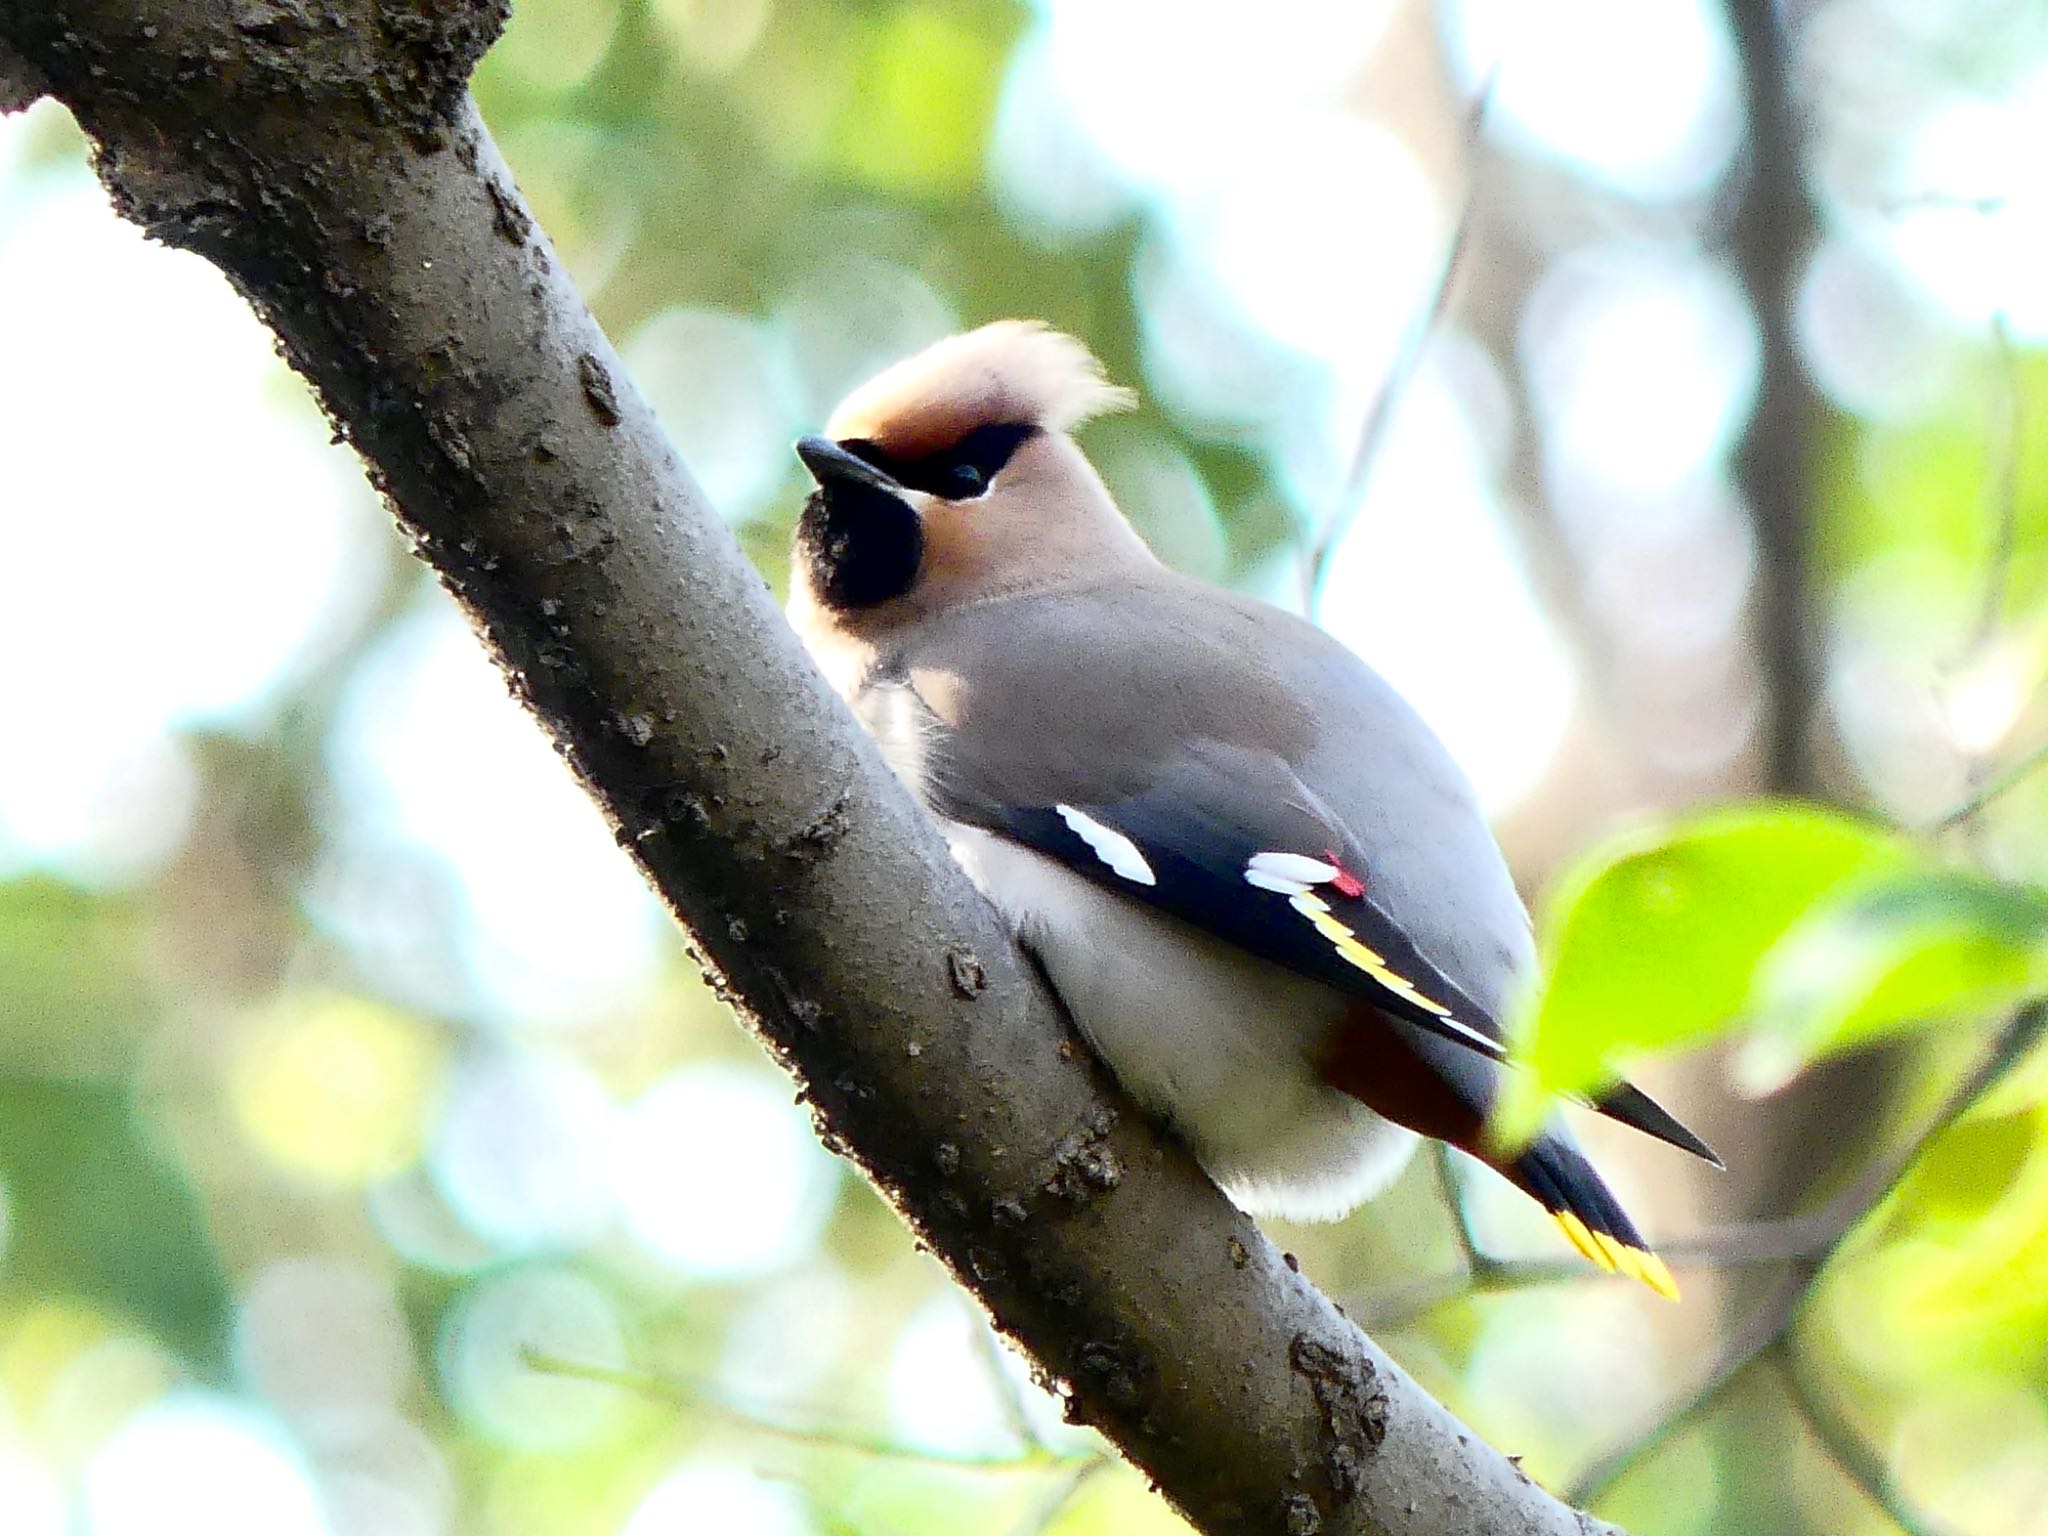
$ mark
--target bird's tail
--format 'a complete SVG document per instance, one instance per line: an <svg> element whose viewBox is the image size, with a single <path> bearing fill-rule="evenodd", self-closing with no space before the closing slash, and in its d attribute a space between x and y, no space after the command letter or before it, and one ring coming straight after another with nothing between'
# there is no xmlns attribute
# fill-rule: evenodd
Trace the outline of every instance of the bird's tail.
<svg viewBox="0 0 2048 1536"><path fill-rule="evenodd" d="M1590 1162L1571 1141L1553 1130L1544 1133L1502 1172L1544 1206L1578 1251L1603 1270L1636 1278L1667 1299L1677 1301L1679 1290L1667 1266L1650 1248Z"/></svg>

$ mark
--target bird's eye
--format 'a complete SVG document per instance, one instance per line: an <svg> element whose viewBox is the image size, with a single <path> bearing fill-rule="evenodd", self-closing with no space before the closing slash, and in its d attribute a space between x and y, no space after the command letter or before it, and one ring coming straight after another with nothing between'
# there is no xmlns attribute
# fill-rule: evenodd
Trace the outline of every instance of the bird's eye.
<svg viewBox="0 0 2048 1536"><path fill-rule="evenodd" d="M978 496L986 489L987 481L981 469L971 463L959 463L952 466L949 472L949 492L952 497L959 498Z"/></svg>

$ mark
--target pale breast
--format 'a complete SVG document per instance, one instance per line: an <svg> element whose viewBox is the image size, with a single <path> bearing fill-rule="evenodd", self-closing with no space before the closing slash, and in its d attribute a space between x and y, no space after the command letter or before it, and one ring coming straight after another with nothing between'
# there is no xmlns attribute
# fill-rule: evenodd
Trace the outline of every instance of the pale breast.
<svg viewBox="0 0 2048 1536"><path fill-rule="evenodd" d="M1169 1124L1237 1203L1252 1214L1311 1220L1336 1220L1382 1188L1404 1164L1416 1138L1319 1080L1310 1064L1345 1007L1339 994L1255 958L1081 876L1051 859L977 828L952 823L944 827L956 858L1040 960L1083 1034L1133 1097Z"/></svg>

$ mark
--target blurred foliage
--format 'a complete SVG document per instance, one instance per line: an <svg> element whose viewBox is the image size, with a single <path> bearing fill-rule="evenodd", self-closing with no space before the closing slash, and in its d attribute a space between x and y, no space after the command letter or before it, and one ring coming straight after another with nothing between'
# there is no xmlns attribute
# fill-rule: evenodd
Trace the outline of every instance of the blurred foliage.
<svg viewBox="0 0 2048 1536"><path fill-rule="evenodd" d="M1496 1112L1496 1133L1515 1141L1531 1133L1555 1094L1588 1095L1622 1078L1632 1057L1728 1036L1741 1026L1753 1033L1742 1062L1756 1091L1774 1090L1821 1056L1865 1045L1880 1036L1981 1017L2041 993L2048 976L2048 891L1938 864L1900 834L1814 808L1768 807L1716 813L1594 853L1558 882L1544 931L1547 973L1516 1041L1526 1071Z"/></svg>
<svg viewBox="0 0 2048 1536"><path fill-rule="evenodd" d="M0 781L0 1521L9 1536L263 1531L264 1536L1145 1535L1184 1527L996 1349L882 1203L817 1149L802 1115L634 892L585 878L619 862L596 818L541 802L563 779L357 486L350 601L295 642L261 695L221 714L169 711L68 845L16 839ZM1860 1160L1900 1174L1789 1264L1818 1270L1780 1331L1840 1423L1817 1425L1780 1374L1748 1369L1697 1415L1664 1410L1769 1299L1747 1265L1694 1257L1681 1309L1559 1267L1545 1221L1486 1174L1452 1180L1478 1241L1469 1253L1425 1159L1358 1220L1276 1233L1330 1292L1360 1305L1428 1288L1383 1336L1431 1390L1556 1487L1627 1441L1657 1439L1599 1505L1642 1536L1887 1531L1896 1524L1842 1468L1866 1455L1907 1518L1972 1536L2030 1536L2048 1491L2048 1057L2032 1051L1967 1108L1944 1105L2015 999L2038 990L2048 912L2048 771L2003 778L2048 731L2048 366L2039 337L1897 297L1898 272L1800 298L1812 369L1828 383L1810 522L1846 811L1745 801L1741 741L1699 721L1745 714L1741 573L1755 553L1725 487L1727 431L1748 403L1699 399L1724 314L1670 345L1653 306L1603 313L1584 276L1679 272L1710 299L1730 286L1712 253L1725 167L1627 182L1609 165L1682 82L1625 31L1652 6L1600 15L1642 97L1611 103L1594 139L1545 138L1512 109L1545 60L1502 74L1464 312L1403 419L1457 418L1407 460L1479 465L1485 534L1575 633L1575 715L1550 775L1511 819L1598 841L1542 904L1550 979L1520 1040L1536 1086L1570 1092L1690 1046L1677 1106L1722 1103L1708 1129L1742 1175L1770 1103L1731 1098L1879 1036L1894 1043L1886 1113L1852 1130ZM524 0L477 93L542 224L763 573L779 580L802 479L785 446L866 370L961 323L1030 313L1083 335L1150 403L1088 437L1110 483L1169 561L1208 578L1291 593L1296 533L1330 512L1314 464L1348 464L1361 390L1261 328L1188 250L1272 233L1231 227L1208 192L1105 167L1045 80L1049 10L990 0ZM1476 2L1359 39L1359 11L1154 15L1129 54L1091 63L1214 161L1294 117L1293 77L1325 74L1317 45L1273 68L1267 38L1318 27L1400 63L1348 62L1346 101L1404 140L1439 142L1492 61L1465 57ZM1808 10L1842 83L1814 119L1819 271L1922 214L1871 213L1868 186L1920 191L1904 140L1958 99L1975 109L2048 65L2037 5L1929 8L1840 0ZM300 484L246 447L320 427L273 371L174 504L160 465L139 516L198 520L248 458L265 520L310 516L331 463L309 447ZM1470 490L1403 472L1398 428L1376 480L1418 500L1362 508L1347 610L1384 605L1409 552ZM5 673L63 678L77 712L10 718L3 766L121 735L123 698L38 634ZM1654 1234L1681 1235L1721 1211L1716 1192L1638 1142L1596 1148ZM201 625L281 584L225 536L181 574L171 613ZM0 226L83 163L75 130L39 115L0 163ZM1339 264L1401 331L1414 302L1366 259L1402 232L1374 205ZM1477 676L1508 665L1520 632L1432 619L1413 651L1475 650ZM1411 583L1435 601L1507 606L1476 548ZM1572 420L1572 384L1640 333L1598 402L1649 404L1629 426ZM53 520L18 487L20 452L0 456L0 523L16 548ZM1692 456L1683 476L1645 480L1639 450L1675 420ZM18 565L89 611L94 580L71 555ZM1325 174L1292 212L1309 229L1362 194ZM1245 180L1302 187L1288 158L1252 159ZM1628 714L1639 695L1674 701L1663 721ZM1441 101L1415 83L1454 56ZM1574 59L1602 53L1546 21Z"/></svg>
<svg viewBox="0 0 2048 1536"><path fill-rule="evenodd" d="M1885 570L1897 576L1890 619L1896 644L1926 648L1931 640L1960 651L1979 615L1987 569L1997 558L2003 514L2012 516L2013 546L1997 598L1997 616L2016 621L2037 647L2048 588L2048 419L2030 405L2048 398L2048 360L2031 354L2008 359L1987 347L1980 376L1931 415L1895 424L1844 423L1831 437L1819 481L1823 506L1817 524L1826 560L1843 578Z"/></svg>
<svg viewBox="0 0 2048 1536"><path fill-rule="evenodd" d="M1808 808L1771 808L1720 813L1621 850L1595 854L1581 870L1563 880L1551 900L1543 940L1549 966L1533 1017L1521 1033L1526 1095L1502 1106L1503 1133L1526 1135L1545 1109L1539 1090L1582 1094L1614 1082L1628 1054L1688 1045L1721 1035L1744 1010L1755 974L1792 926L1822 900L1907 862L1898 840L1874 826Z"/></svg>
<svg viewBox="0 0 2048 1536"><path fill-rule="evenodd" d="M126 897L81 889L48 876L32 875L0 885L0 974L7 979L0 1000L0 1058L13 1070L56 1076L117 1074L125 1064L127 1046L150 1021L140 904Z"/></svg>
<svg viewBox="0 0 2048 1536"><path fill-rule="evenodd" d="M1773 947L1758 968L1748 1012L1764 1037L1749 1051L1753 1077L1765 1088L1776 1086L1820 1055L1866 1044L1875 1037L1980 1017L2041 993L2048 978L2048 893L1959 871L1939 871L1870 882L1805 914Z"/></svg>

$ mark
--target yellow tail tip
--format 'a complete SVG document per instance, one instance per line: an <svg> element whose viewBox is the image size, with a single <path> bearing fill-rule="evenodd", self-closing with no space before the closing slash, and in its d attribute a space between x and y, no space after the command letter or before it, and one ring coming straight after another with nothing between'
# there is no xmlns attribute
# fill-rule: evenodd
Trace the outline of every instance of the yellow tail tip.
<svg viewBox="0 0 2048 1536"><path fill-rule="evenodd" d="M1663 1260L1653 1253L1640 1250L1627 1250L1633 1263L1630 1273L1662 1298L1675 1303L1681 1301L1681 1293L1677 1283Z"/></svg>
<svg viewBox="0 0 2048 1536"><path fill-rule="evenodd" d="M1602 1270L1613 1273L1618 1267L1613 1258L1580 1217L1569 1211L1552 1211L1553 1218L1577 1251Z"/></svg>
<svg viewBox="0 0 2048 1536"><path fill-rule="evenodd" d="M1665 1264L1655 1253L1630 1247L1609 1234L1593 1232L1580 1217L1569 1211L1553 1211L1553 1218L1577 1251L1602 1270L1634 1278L1665 1299L1676 1302L1680 1299L1679 1287Z"/></svg>

